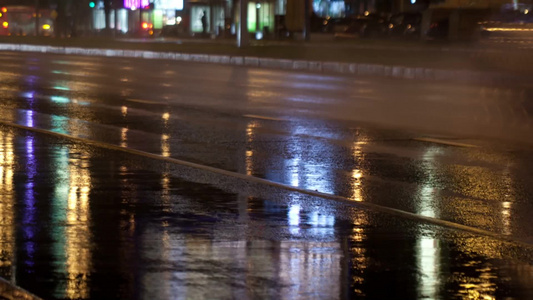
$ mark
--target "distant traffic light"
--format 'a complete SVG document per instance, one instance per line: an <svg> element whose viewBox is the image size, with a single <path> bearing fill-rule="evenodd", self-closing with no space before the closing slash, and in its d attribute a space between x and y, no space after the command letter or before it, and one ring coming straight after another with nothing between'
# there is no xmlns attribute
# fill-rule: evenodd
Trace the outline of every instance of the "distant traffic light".
<svg viewBox="0 0 533 300"><path fill-rule="evenodd" d="M89 6L90 8L94 8L95 6L95 2L91 1L90 3L89 1Z"/></svg>

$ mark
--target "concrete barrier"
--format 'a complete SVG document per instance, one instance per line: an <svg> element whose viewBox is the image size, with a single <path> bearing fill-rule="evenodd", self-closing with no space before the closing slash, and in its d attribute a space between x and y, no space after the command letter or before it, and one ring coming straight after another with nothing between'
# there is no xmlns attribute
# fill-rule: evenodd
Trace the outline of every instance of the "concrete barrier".
<svg viewBox="0 0 533 300"><path fill-rule="evenodd" d="M473 71L467 70L449 70L415 67L394 66L377 64L351 63L311 61L252 57L181 53L134 50L86 48L74 47L58 47L50 46L0 43L0 51L18 51L76 55L154 59L159 59L221 64L229 64L237 66L245 66L276 69L321 72L332 74L349 74L365 76L375 76L399 78L404 79L472 82L473 83L529 82L533 79L516 76L509 76L505 74Z"/></svg>
<svg viewBox="0 0 533 300"><path fill-rule="evenodd" d="M247 66L258 67L259 65L259 58L255 57L244 57L244 65Z"/></svg>
<svg viewBox="0 0 533 300"><path fill-rule="evenodd" d="M244 58L242 57L230 57L230 64L235 65L242 66L244 63Z"/></svg>

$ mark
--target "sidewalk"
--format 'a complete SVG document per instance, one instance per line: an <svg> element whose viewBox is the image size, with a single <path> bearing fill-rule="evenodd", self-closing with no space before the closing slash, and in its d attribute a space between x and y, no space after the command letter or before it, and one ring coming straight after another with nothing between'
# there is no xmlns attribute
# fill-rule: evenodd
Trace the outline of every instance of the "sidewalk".
<svg viewBox="0 0 533 300"><path fill-rule="evenodd" d="M0 50L45 52L84 55L97 55L117 57L137 57L228 64L294 70L403 78L409 79L444 80L491 83L500 83L504 82L530 84L533 78L533 50L483 44L462 44L428 43L417 41L385 40L336 40L330 35L314 35L310 42L296 41L251 41L250 46L243 49L237 48L235 40L223 39L146 38L142 39L80 38L64 39L25 37L0 37Z"/></svg>

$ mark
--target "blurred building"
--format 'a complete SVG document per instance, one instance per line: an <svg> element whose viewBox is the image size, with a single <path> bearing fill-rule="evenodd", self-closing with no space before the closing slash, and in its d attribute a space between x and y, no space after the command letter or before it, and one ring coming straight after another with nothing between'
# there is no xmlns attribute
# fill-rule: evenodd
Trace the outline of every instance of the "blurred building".
<svg viewBox="0 0 533 300"><path fill-rule="evenodd" d="M49 9L57 14L53 27L56 35L63 36L105 34L141 36L197 37L210 38L233 37L240 22L238 12L239 0L85 0L77 1L37 0L42 10ZM247 27L250 35L258 39L280 37L303 30L305 1L310 5L311 31L325 31L323 24L328 24L330 19L340 19L370 13L378 13L387 18L392 14L403 12L427 12L424 25L428 28L436 21L450 20L450 33L469 27L485 15L487 10L493 10L506 5L517 7L526 1L510 0L257 0L248 2ZM35 0L0 0L0 6L12 3L25 3L29 6L36 4Z"/></svg>

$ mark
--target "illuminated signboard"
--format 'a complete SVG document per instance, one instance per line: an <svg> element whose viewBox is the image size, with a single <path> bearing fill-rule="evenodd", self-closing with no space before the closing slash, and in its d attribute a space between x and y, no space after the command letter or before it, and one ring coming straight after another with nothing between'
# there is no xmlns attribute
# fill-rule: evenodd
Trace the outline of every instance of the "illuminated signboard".
<svg viewBox="0 0 533 300"><path fill-rule="evenodd" d="M154 8L162 10L183 10L184 1L182 0L153 0ZM124 7L129 9L133 9L144 8L149 6L150 2L149 0L124 0Z"/></svg>
<svg viewBox="0 0 533 300"><path fill-rule="evenodd" d="M171 10L182 10L183 8L183 4L184 4L183 0L154 0L154 5L156 9Z"/></svg>
<svg viewBox="0 0 533 300"><path fill-rule="evenodd" d="M137 9L142 7L143 8L149 6L149 0L124 0L124 7L130 9Z"/></svg>

